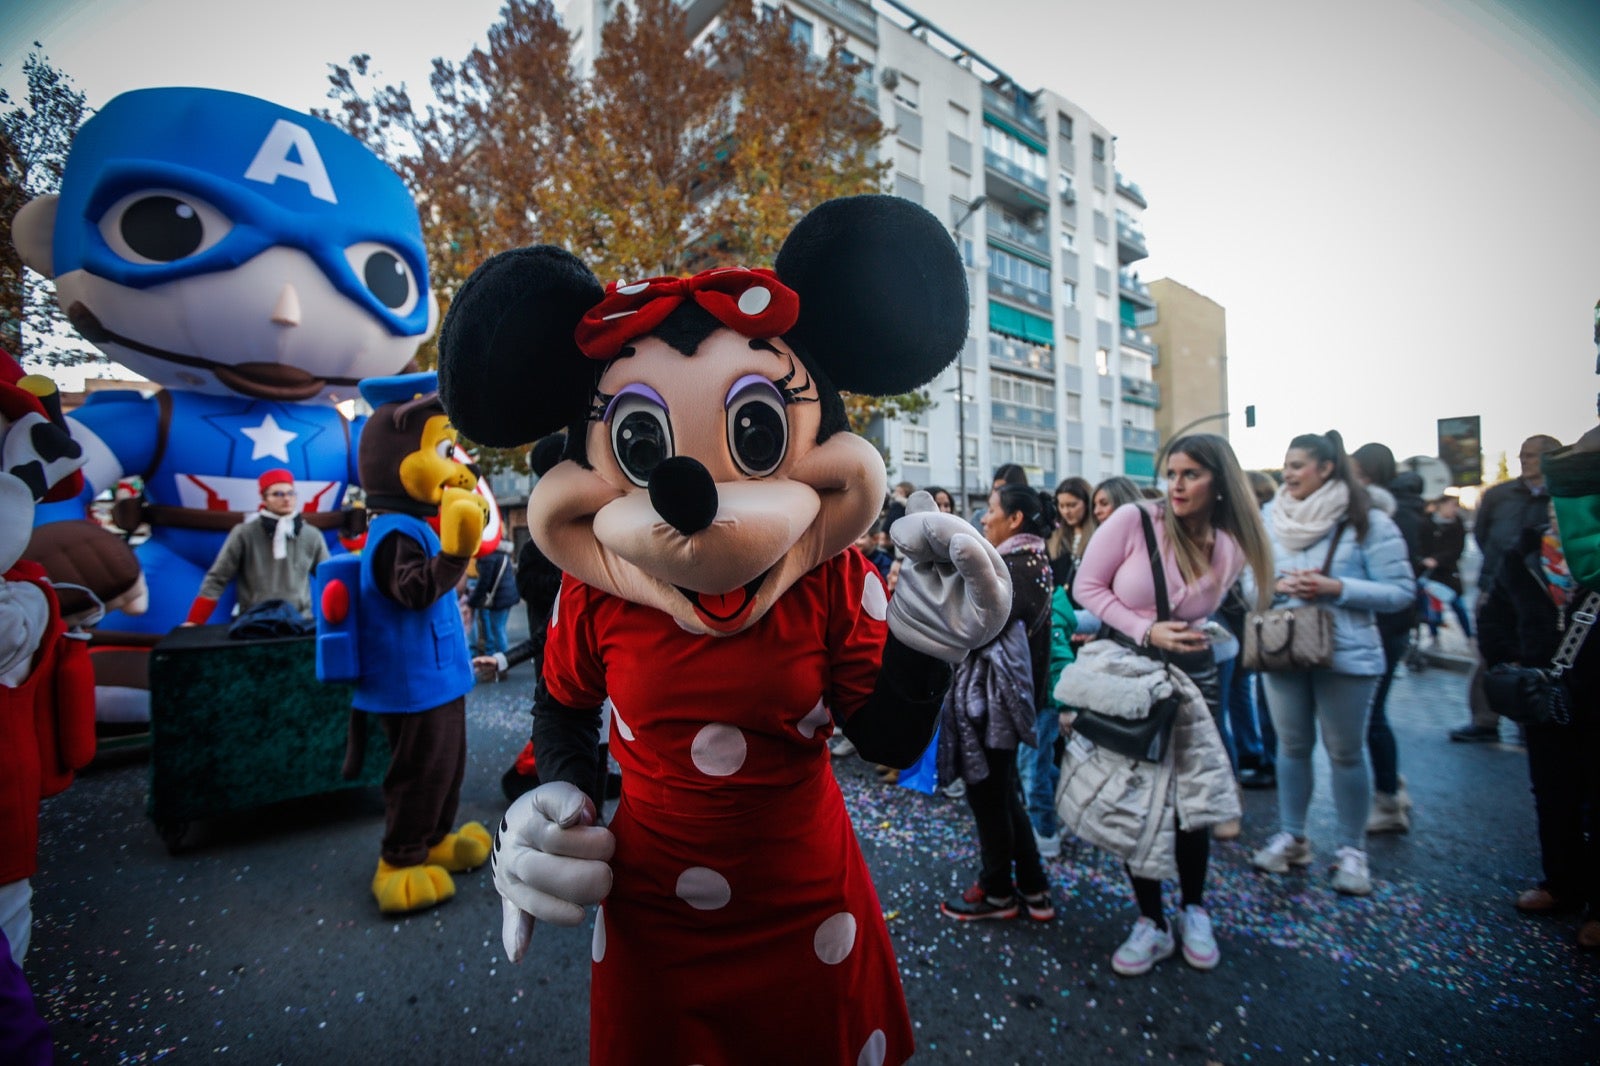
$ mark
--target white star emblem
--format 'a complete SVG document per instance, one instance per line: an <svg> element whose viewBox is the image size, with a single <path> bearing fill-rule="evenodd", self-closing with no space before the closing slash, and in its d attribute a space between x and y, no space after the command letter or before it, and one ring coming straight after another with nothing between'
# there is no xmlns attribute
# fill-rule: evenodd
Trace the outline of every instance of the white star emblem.
<svg viewBox="0 0 1600 1066"><path fill-rule="evenodd" d="M289 458L287 444L300 434L285 430L278 426L271 413L265 415L262 424L255 428L241 428L241 432L253 442L252 461L268 457L287 462Z"/></svg>

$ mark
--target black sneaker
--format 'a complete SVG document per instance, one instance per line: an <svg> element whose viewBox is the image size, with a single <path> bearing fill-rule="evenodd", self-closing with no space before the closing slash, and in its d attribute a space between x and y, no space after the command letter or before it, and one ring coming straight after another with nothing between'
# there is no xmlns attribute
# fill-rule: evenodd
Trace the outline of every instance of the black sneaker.
<svg viewBox="0 0 1600 1066"><path fill-rule="evenodd" d="M1465 743L1486 742L1499 742L1499 726L1476 726L1470 725L1450 731L1449 736L1452 741Z"/></svg>
<svg viewBox="0 0 1600 1066"><path fill-rule="evenodd" d="M963 893L958 901L941 901L940 908L942 915L958 921L1003 920L1016 918L1019 912L1018 902L1015 894L997 902L983 892L980 886L974 885Z"/></svg>
<svg viewBox="0 0 1600 1066"><path fill-rule="evenodd" d="M1241 787L1248 789L1267 789L1276 787L1275 771L1270 768L1246 768L1240 770L1238 774L1238 782Z"/></svg>

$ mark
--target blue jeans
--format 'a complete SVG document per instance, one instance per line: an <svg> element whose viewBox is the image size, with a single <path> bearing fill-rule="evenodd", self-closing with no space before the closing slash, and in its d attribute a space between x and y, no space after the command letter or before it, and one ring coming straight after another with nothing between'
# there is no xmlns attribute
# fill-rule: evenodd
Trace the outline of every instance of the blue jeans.
<svg viewBox="0 0 1600 1066"><path fill-rule="evenodd" d="M1055 794L1060 769L1055 760L1055 743L1060 734L1058 710L1052 707L1037 711L1035 724L1037 747L1019 743L1017 750L1018 773L1029 819L1034 830L1041 836L1054 836L1058 830L1055 808Z"/></svg>
<svg viewBox="0 0 1600 1066"><path fill-rule="evenodd" d="M1259 721L1266 716L1259 709L1255 694L1257 684L1255 672L1239 668L1237 658L1220 665L1225 714L1232 737L1234 754L1236 758L1235 769L1241 761L1245 766L1268 771L1273 767L1275 743L1268 743L1264 734L1271 724Z"/></svg>
<svg viewBox="0 0 1600 1066"><path fill-rule="evenodd" d="M1314 784L1312 755L1319 729L1328 755L1338 827L1337 845L1365 850L1364 837L1371 804L1372 780L1366 752L1366 728L1373 695L1381 678L1377 676L1355 676L1321 669L1263 675L1271 714L1278 737L1277 766L1280 829L1303 839L1306 834L1306 821Z"/></svg>
<svg viewBox="0 0 1600 1066"><path fill-rule="evenodd" d="M1385 668L1373 697L1367 733L1367 740L1376 791L1392 795L1399 791L1397 743L1386 716L1386 700L1397 668L1410 646L1410 631L1403 630L1383 636Z"/></svg>
<svg viewBox="0 0 1600 1066"><path fill-rule="evenodd" d="M510 609L495 610L481 607L476 613L477 621L477 641L482 649L482 654L489 655L507 652L506 626Z"/></svg>

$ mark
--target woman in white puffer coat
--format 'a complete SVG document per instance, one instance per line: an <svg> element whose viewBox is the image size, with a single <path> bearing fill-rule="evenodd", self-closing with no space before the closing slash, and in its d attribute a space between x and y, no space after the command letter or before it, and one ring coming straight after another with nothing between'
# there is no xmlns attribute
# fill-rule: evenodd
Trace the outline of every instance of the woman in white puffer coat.
<svg viewBox="0 0 1600 1066"><path fill-rule="evenodd" d="M1284 605L1314 604L1332 613L1334 652L1329 668L1263 674L1271 717L1278 737L1277 769L1280 828L1251 860L1260 870L1280 874L1312 864L1312 850L1306 836L1306 819L1314 784L1312 753L1319 730L1329 758L1338 832L1332 887L1343 894L1366 895L1372 890L1364 839L1372 795L1372 779L1366 751L1368 715L1386 663L1376 615L1405 608L1416 593L1407 545L1394 521L1375 507L1353 473L1337 432L1295 436L1286 452L1283 484L1264 514L1275 557L1275 601Z"/></svg>

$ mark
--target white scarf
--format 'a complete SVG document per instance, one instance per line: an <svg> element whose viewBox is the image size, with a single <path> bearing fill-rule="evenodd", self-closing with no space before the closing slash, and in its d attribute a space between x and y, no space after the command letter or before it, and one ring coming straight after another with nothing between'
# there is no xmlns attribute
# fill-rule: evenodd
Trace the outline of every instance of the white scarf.
<svg viewBox="0 0 1600 1066"><path fill-rule="evenodd" d="M1330 479L1304 499L1295 499L1288 491L1287 485L1280 485L1274 500L1270 516L1273 535L1278 542L1291 551L1301 551L1320 541L1348 513L1349 485L1341 479Z"/></svg>
<svg viewBox="0 0 1600 1066"><path fill-rule="evenodd" d="M279 516L269 511L263 506L247 520L257 520L263 518L274 519L276 523L273 533L273 559L282 560L287 557L287 544L289 539L294 537L302 520L298 508L289 515Z"/></svg>

